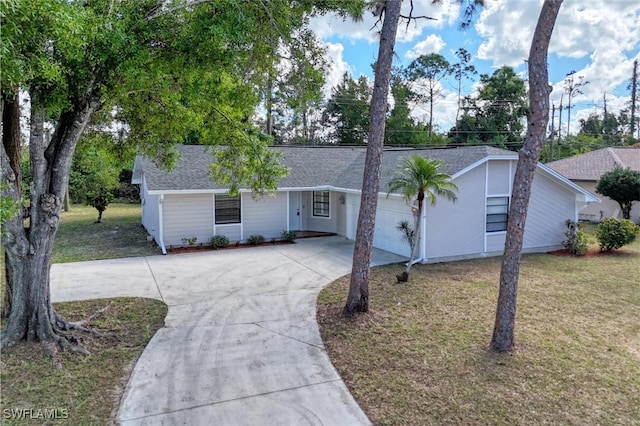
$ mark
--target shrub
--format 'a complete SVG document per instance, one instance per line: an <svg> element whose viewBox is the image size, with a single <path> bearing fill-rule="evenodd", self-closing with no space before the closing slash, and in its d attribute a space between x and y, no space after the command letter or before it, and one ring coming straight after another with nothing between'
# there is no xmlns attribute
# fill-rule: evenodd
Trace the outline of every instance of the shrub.
<svg viewBox="0 0 640 426"><path fill-rule="evenodd" d="M183 246L187 246L191 247L195 245L197 241L197 237L190 237L188 238L182 238L182 240Z"/></svg>
<svg viewBox="0 0 640 426"><path fill-rule="evenodd" d="M281 234L281 238L283 241L292 242L295 240L296 236L296 231L289 231L283 230Z"/></svg>
<svg viewBox="0 0 640 426"><path fill-rule="evenodd" d="M605 218L603 222L598 225L595 232L600 246L600 251L610 251L621 247L634 241L636 237L640 232L640 227L634 224L631 220L623 219Z"/></svg>
<svg viewBox="0 0 640 426"><path fill-rule="evenodd" d="M575 255L582 256L586 255L588 248L588 238L586 234L580 230L580 226L578 223L568 219L565 223L568 229L565 235L568 238L561 243L568 252Z"/></svg>
<svg viewBox="0 0 640 426"><path fill-rule="evenodd" d="M227 247L230 243L228 238L226 236L222 235L217 235L215 236L214 236L210 239L209 244L215 249L219 249Z"/></svg>
<svg viewBox="0 0 640 426"><path fill-rule="evenodd" d="M264 242L266 240L265 239L262 235L256 234L249 236L247 242L252 245L258 245Z"/></svg>

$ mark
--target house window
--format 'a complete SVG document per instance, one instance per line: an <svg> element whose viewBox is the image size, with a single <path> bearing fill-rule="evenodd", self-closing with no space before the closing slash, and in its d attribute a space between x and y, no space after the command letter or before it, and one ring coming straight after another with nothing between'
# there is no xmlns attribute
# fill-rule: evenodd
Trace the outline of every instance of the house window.
<svg viewBox="0 0 640 426"><path fill-rule="evenodd" d="M215 224L224 224L241 223L241 201L239 195L234 197L224 194L215 194Z"/></svg>
<svg viewBox="0 0 640 426"><path fill-rule="evenodd" d="M488 197L487 200L486 227L486 232L493 232L506 231L507 227L508 213L509 201L509 197Z"/></svg>
<svg viewBox="0 0 640 426"><path fill-rule="evenodd" d="M313 191L313 216L322 217L330 217L330 191Z"/></svg>

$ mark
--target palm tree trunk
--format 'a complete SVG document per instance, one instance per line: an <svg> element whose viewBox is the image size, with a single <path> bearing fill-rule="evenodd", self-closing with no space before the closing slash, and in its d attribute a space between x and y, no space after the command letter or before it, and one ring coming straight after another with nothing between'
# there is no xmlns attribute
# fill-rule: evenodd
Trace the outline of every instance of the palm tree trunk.
<svg viewBox="0 0 640 426"><path fill-rule="evenodd" d="M411 251L409 260L405 268L405 271L407 278L413 263L416 258L416 253L418 245L419 245L421 229L422 218L423 208L423 202L419 201L415 219L414 232L414 238L411 247Z"/></svg>

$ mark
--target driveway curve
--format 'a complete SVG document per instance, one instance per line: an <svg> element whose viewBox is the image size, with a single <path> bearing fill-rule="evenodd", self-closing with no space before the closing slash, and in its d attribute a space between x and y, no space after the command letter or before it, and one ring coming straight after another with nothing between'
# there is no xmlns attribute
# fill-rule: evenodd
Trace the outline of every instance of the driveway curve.
<svg viewBox="0 0 640 426"><path fill-rule="evenodd" d="M234 250L212 251L199 253L59 264L52 265L51 288L53 302L124 296L150 297L162 300L170 307L164 325L152 338L134 368L118 412L118 422L123 425L364 425L371 423L350 394L326 354L316 322L316 297L325 285L350 271L354 243L339 236L297 240L295 245L276 245ZM375 249L371 265L399 262L406 259Z"/></svg>

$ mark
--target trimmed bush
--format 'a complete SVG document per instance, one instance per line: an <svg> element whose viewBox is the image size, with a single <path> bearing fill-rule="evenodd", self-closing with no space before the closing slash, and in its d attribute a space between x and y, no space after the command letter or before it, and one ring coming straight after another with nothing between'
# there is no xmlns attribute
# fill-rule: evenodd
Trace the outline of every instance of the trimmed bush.
<svg viewBox="0 0 640 426"><path fill-rule="evenodd" d="M632 222L631 220L623 219L605 218L603 222L598 225L595 232L600 246L600 251L611 251L617 249L634 241L640 232L640 227Z"/></svg>
<svg viewBox="0 0 640 426"><path fill-rule="evenodd" d="M186 238L182 238L183 247L194 247L197 241L197 237L190 237Z"/></svg>
<svg viewBox="0 0 640 426"><path fill-rule="evenodd" d="M252 245L257 245L262 244L265 240L264 236L257 234L256 234L249 236L249 238L247 240L248 243Z"/></svg>
<svg viewBox="0 0 640 426"><path fill-rule="evenodd" d="M289 231L283 230L281 234L281 238L283 241L292 242L295 240L296 236L296 231Z"/></svg>
<svg viewBox="0 0 640 426"><path fill-rule="evenodd" d="M227 247L229 244L229 240L226 236L222 235L217 235L213 237L210 240L209 244L215 249L219 249Z"/></svg>
<svg viewBox="0 0 640 426"><path fill-rule="evenodd" d="M568 252L575 255L582 256L586 255L588 248L588 238L586 234L580 230L580 224L571 220L567 220L565 223L568 229L565 235L568 238L561 243Z"/></svg>

